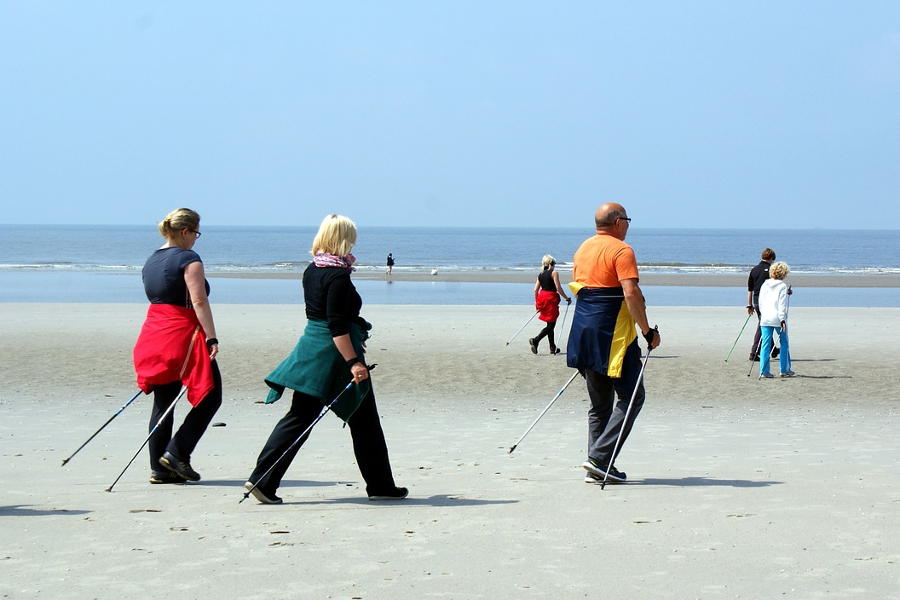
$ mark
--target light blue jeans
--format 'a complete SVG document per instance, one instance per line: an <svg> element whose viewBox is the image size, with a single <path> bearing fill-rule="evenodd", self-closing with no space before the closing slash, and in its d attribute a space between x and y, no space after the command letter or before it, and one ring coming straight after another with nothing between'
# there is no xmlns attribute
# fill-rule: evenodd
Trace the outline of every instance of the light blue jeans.
<svg viewBox="0 0 900 600"><path fill-rule="evenodd" d="M779 327L767 326L761 326L762 336L762 348L760 352L760 373L761 375L770 373L770 355L772 350L773 340L773 333L777 330L779 337L781 346L779 355L780 367L780 373L786 373L791 371L791 365L788 335L787 330L783 330Z"/></svg>

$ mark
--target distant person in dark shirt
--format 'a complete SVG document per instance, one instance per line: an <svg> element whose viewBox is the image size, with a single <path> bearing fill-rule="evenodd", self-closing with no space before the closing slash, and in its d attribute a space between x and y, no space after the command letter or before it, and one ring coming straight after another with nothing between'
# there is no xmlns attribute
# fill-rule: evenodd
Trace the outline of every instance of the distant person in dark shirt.
<svg viewBox="0 0 900 600"><path fill-rule="evenodd" d="M759 296L762 285L769 277L769 268L776 258L775 252L770 248L765 248L761 254L761 261L751 269L748 279L748 292L746 309L748 314L756 313L758 320L750 355L749 360L754 361L759 361L759 354L761 342L761 331L759 322L761 314L759 308ZM773 346L771 357L777 357L779 354L779 347Z"/></svg>
<svg viewBox="0 0 900 600"><path fill-rule="evenodd" d="M194 210L179 208L168 214L157 228L167 242L148 258L142 270L142 277L147 297L151 304L134 349L134 358L139 387L146 393L153 391L154 398L149 427L151 431L159 423L148 444L151 468L150 484L181 483L200 480L201 476L190 465L191 454L222 402L222 383L216 359L219 349L213 317L208 299L209 287L201 258L192 248L200 236L200 217ZM159 421L178 396L183 384L187 389L187 397L192 407L176 434L172 435L174 417L172 411Z"/></svg>
<svg viewBox="0 0 900 600"><path fill-rule="evenodd" d="M364 353L365 344L371 325L360 316L362 301L350 277L356 259L350 252L357 239L357 227L348 217L332 214L323 220L311 248L312 260L302 277L307 325L293 352L265 379L271 390L266 403L276 401L287 387L294 390L290 409L274 428L258 457L256 466L245 487L262 504L282 504L276 492L290 464L309 434L300 437L319 415L322 409L351 381L356 384L341 397L348 400L347 409L335 404L332 410L349 425L357 464L366 483L369 500L403 499L409 491L395 484ZM299 437L301 443L291 446Z"/></svg>
<svg viewBox="0 0 900 600"><path fill-rule="evenodd" d="M389 277L392 273L392 269L395 263L393 258L392 253L388 253L386 260L386 264L387 268L386 273Z"/></svg>
<svg viewBox="0 0 900 600"><path fill-rule="evenodd" d="M534 289L535 309L540 313L538 318L546 323L544 327L535 338L530 338L528 342L531 350L534 354L538 354L538 345L543 338L547 337L549 344L550 354L558 354L560 350L555 343L555 328L559 315L560 296L564 297L567 303L571 305L571 299L565 292L560 282L558 273L555 269L556 261L552 255L547 254L542 257L542 270L539 274L535 283Z"/></svg>

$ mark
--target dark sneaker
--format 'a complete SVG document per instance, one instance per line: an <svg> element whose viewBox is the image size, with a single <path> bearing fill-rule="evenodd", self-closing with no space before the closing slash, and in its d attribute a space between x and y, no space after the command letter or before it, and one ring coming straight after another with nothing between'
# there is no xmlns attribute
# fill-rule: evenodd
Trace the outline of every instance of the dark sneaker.
<svg viewBox="0 0 900 600"><path fill-rule="evenodd" d="M165 452L159 461L163 467L189 481L199 481L202 477L193 469L188 461L177 458L169 452Z"/></svg>
<svg viewBox="0 0 900 600"><path fill-rule="evenodd" d="M273 493L266 493L258 487L253 487L254 483L248 481L244 484L244 488L250 492L259 503L266 504L282 504L284 500Z"/></svg>
<svg viewBox="0 0 900 600"><path fill-rule="evenodd" d="M150 484L183 484L187 480L176 473L167 470L165 471L152 471L149 480Z"/></svg>
<svg viewBox="0 0 900 600"><path fill-rule="evenodd" d="M780 353L780 349L777 347L773 347L771 354L771 357L774 358L778 357Z"/></svg>
<svg viewBox="0 0 900 600"><path fill-rule="evenodd" d="M763 373L759 375L759 379L770 379L775 377L770 373Z"/></svg>
<svg viewBox="0 0 900 600"><path fill-rule="evenodd" d="M369 494L368 497L369 501L397 500L405 499L408 495L408 489L404 487L396 487L392 490L388 490L382 493Z"/></svg>
<svg viewBox="0 0 900 600"><path fill-rule="evenodd" d="M538 350L537 345L533 337L528 340L528 342L531 350L533 354L537 354Z"/></svg>
<svg viewBox="0 0 900 600"><path fill-rule="evenodd" d="M555 355L560 354L561 350L558 347L552 346L550 350L551 355Z"/></svg>
<svg viewBox="0 0 900 600"><path fill-rule="evenodd" d="M590 474L591 474L600 479L600 483L605 477L608 482L625 482L627 477L625 473L617 470L614 466L610 468L607 474L606 467L602 467L594 460L589 458L581 466Z"/></svg>
<svg viewBox="0 0 900 600"><path fill-rule="evenodd" d="M780 374L780 377L784 378L795 377L796 373L791 370L788 371Z"/></svg>

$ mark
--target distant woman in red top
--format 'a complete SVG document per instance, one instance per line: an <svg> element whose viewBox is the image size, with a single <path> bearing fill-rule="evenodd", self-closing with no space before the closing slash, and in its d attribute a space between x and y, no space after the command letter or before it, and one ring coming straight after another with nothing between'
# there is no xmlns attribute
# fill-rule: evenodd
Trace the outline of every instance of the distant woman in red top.
<svg viewBox="0 0 900 600"><path fill-rule="evenodd" d="M199 213L186 208L179 208L169 213L157 227L167 242L147 259L142 271L142 277L147 297L151 304L134 350L134 360L139 386L145 393L154 392L154 403L150 421L151 431L178 395L183 385L187 387L187 399L193 406L173 437L173 414L169 413L149 441L151 472L150 483L181 483L200 480L200 475L190 465L191 454L221 404L222 398L221 377L215 359L218 353L218 342L212 314L208 299L209 287L200 256L191 249L201 234Z"/></svg>
<svg viewBox="0 0 900 600"><path fill-rule="evenodd" d="M528 340L532 353L537 354L539 342L546 336L549 342L551 354L558 354L560 351L555 344L554 331L559 315L560 294L570 305L571 301L561 286L558 274L555 270L555 258L549 254L542 257L542 271L538 276L534 287L535 309L540 313L538 318L547 324L536 337Z"/></svg>

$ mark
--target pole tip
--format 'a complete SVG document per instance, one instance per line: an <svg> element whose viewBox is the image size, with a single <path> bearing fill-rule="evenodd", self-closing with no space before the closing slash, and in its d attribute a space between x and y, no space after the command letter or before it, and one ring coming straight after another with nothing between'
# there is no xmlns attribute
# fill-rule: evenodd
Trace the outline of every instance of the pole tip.
<svg viewBox="0 0 900 600"><path fill-rule="evenodd" d="M106 492L111 493L112 491L112 486L109 487L105 489Z"/></svg>
<svg viewBox="0 0 900 600"><path fill-rule="evenodd" d="M61 465L61 466L65 466L67 463L69 459L63 459Z"/></svg>
<svg viewBox="0 0 900 600"><path fill-rule="evenodd" d="M515 450L516 446L517 445L514 445L509 448L508 453L510 453L510 454Z"/></svg>

